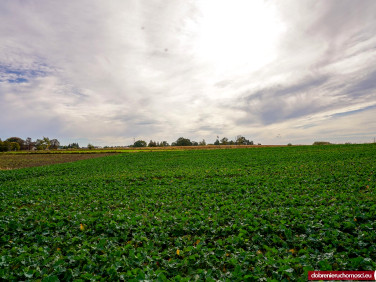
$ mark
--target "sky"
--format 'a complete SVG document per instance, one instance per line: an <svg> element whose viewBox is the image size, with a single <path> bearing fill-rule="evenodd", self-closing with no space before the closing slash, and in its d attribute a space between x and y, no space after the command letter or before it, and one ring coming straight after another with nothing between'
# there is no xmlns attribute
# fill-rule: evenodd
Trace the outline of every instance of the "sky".
<svg viewBox="0 0 376 282"><path fill-rule="evenodd" d="M63 144L78 142L82 147L90 143L98 146L113 145L119 146L133 144L134 140L151 140L172 142L181 137L213 143L217 137L232 139L239 135L260 144L311 144L316 141L364 143L373 141L376 135L376 1L372 0L287 0L281 1L249 0L79 0L54 1L42 0L1 0L0 5L0 139L16 136L35 139L44 137L56 138Z"/></svg>

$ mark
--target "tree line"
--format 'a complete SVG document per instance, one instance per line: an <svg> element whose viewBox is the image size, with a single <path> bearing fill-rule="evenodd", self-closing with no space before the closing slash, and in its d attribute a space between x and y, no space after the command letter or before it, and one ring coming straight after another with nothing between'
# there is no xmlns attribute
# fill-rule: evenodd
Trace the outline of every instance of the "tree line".
<svg viewBox="0 0 376 282"><path fill-rule="evenodd" d="M214 143L208 145L254 145L254 142L247 139L243 136L242 135L238 135L235 139L236 140L230 140L226 137L221 138L220 140L218 136ZM207 145L206 141L204 139L200 142L192 141L188 138L180 137L175 141L171 143L171 146L203 146ZM148 144L146 141L142 140L137 140L130 147L161 147L170 146L168 142L166 141L158 142L151 140Z"/></svg>
<svg viewBox="0 0 376 282"><path fill-rule="evenodd" d="M78 143L70 143L69 145L61 146L59 141L56 139L50 139L46 137L41 138L34 141L29 137L24 140L19 137L11 137L3 141L0 138L0 152L12 151L27 150L45 150L68 149L79 149L80 147ZM148 144L145 140L138 140L134 142L134 144L128 147L156 147L179 146L203 146L207 145L206 141L204 140L197 142L184 137L180 137L175 141L170 144L166 141L157 142L157 141L150 140ZM226 136L221 139L217 138L214 143L208 145L254 145L254 142L247 139L243 136L239 135L233 140L229 140ZM89 143L87 147L89 149L93 149L96 147Z"/></svg>
<svg viewBox="0 0 376 282"><path fill-rule="evenodd" d="M0 138L0 152L12 151L27 150L43 150L56 149L60 148L60 142L56 139L49 139L48 137L44 137L40 139L38 139L34 141L29 137L24 140L22 138L18 137L11 137L3 141Z"/></svg>

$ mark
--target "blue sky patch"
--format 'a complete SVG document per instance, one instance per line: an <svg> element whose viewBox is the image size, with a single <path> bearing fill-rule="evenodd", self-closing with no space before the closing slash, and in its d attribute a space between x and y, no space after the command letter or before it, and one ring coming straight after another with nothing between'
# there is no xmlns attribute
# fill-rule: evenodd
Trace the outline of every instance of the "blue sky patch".
<svg viewBox="0 0 376 282"><path fill-rule="evenodd" d="M11 83L24 83L28 82L28 80L24 78L20 77L19 78L13 79L8 79L8 82Z"/></svg>
<svg viewBox="0 0 376 282"><path fill-rule="evenodd" d="M362 112L372 109L375 109L376 107L376 105L371 105L373 106L370 106L363 108L355 110L345 112L337 113L332 115L333 118L346 116Z"/></svg>
<svg viewBox="0 0 376 282"><path fill-rule="evenodd" d="M45 76L47 72L37 69L27 69L13 68L9 66L4 65L0 65L0 81L6 81L13 84L24 83L29 82L30 79L37 77Z"/></svg>

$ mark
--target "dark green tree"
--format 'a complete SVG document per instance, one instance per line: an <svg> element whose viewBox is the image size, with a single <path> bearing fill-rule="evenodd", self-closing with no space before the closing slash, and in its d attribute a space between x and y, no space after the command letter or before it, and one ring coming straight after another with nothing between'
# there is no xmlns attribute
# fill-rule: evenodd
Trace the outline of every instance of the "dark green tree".
<svg viewBox="0 0 376 282"><path fill-rule="evenodd" d="M79 149L80 147L78 143L70 143L67 147L67 149Z"/></svg>
<svg viewBox="0 0 376 282"><path fill-rule="evenodd" d="M7 141L3 141L2 144L2 151L4 152L11 151L12 147L11 142L10 142L6 140Z"/></svg>
<svg viewBox="0 0 376 282"><path fill-rule="evenodd" d="M252 145L255 143L252 141L250 141L243 136L239 135L236 138L235 144L238 145Z"/></svg>
<svg viewBox="0 0 376 282"><path fill-rule="evenodd" d="M136 147L146 147L147 145L146 141L142 140L137 140L136 143L135 141L133 146Z"/></svg>
<svg viewBox="0 0 376 282"><path fill-rule="evenodd" d="M149 144L148 142L148 147L157 147L157 142L156 142L152 140L150 140Z"/></svg>
<svg viewBox="0 0 376 282"><path fill-rule="evenodd" d="M49 138L47 137L43 137L43 141L46 147L46 149L49 149L51 145L51 142Z"/></svg>
<svg viewBox="0 0 376 282"><path fill-rule="evenodd" d="M19 151L20 150L20 146L19 143L15 142L11 142L10 141L11 151Z"/></svg>
<svg viewBox="0 0 376 282"><path fill-rule="evenodd" d="M223 145L228 145L228 141L229 142L227 137L223 137L220 141L220 144Z"/></svg>
<svg viewBox="0 0 376 282"><path fill-rule="evenodd" d="M181 137L179 138L174 142L175 146L192 146L192 141L191 143L190 139L185 138Z"/></svg>
<svg viewBox="0 0 376 282"><path fill-rule="evenodd" d="M6 140L6 141L13 142L14 142L18 143L21 150L24 150L25 148L25 141L22 139L18 137L11 137L7 139Z"/></svg>
<svg viewBox="0 0 376 282"><path fill-rule="evenodd" d="M35 145L38 151L39 150L45 150L49 149L49 148L51 144L51 142L49 138L47 137L43 137L43 139L37 139L35 143Z"/></svg>
<svg viewBox="0 0 376 282"><path fill-rule="evenodd" d="M161 147L165 147L169 146L169 143L167 141L164 141L160 142L159 146Z"/></svg>

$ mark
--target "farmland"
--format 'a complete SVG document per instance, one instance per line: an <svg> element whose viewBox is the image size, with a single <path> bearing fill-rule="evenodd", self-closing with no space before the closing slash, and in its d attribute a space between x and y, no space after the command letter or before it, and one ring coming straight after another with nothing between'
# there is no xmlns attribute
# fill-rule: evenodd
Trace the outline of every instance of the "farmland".
<svg viewBox="0 0 376 282"><path fill-rule="evenodd" d="M110 153L101 153L103 152L95 153L70 153L68 150L67 153L28 153L20 152L4 153L0 154L0 170L4 170L22 168L40 166L45 165L49 165L59 163L72 162L82 160L110 155Z"/></svg>
<svg viewBox="0 0 376 282"><path fill-rule="evenodd" d="M81 279L86 280L220 280L239 281L265 279L280 281L297 280L306 281L308 270L376 270L376 144L352 145L248 148L222 150L152 151L118 154L105 157L39 167L0 171L0 278L7 280L41 280L49 281Z"/></svg>

